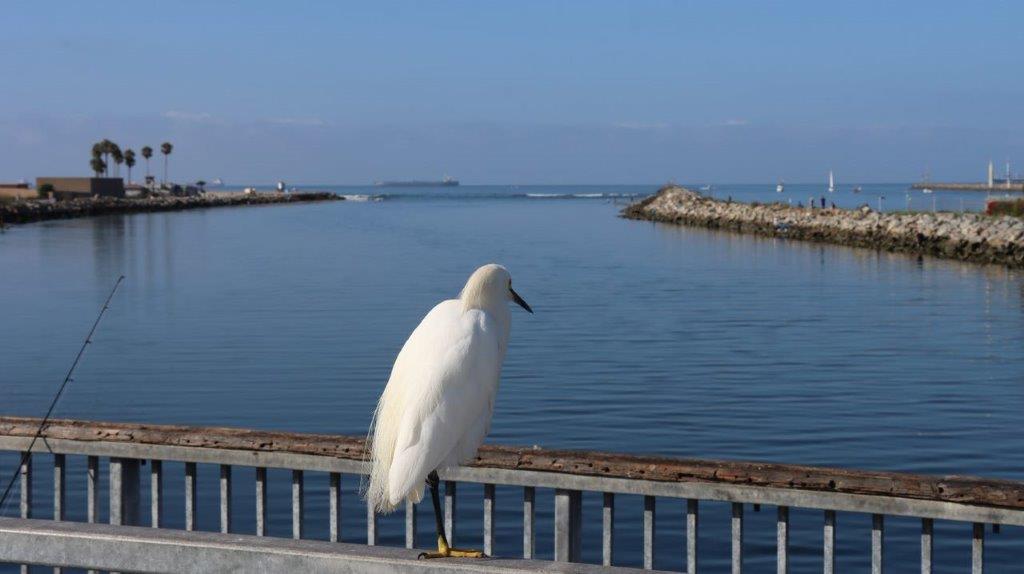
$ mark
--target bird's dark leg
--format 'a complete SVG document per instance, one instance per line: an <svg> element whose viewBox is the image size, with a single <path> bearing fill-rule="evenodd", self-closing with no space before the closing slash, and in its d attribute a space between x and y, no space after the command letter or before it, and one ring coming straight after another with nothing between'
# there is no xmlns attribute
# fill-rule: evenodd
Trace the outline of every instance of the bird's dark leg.
<svg viewBox="0 0 1024 574"><path fill-rule="evenodd" d="M420 553L419 558L423 559L436 558L459 557L479 558L484 557L483 552L478 550L466 550L453 548L449 546L445 533L440 502L439 487L440 482L436 471L432 471L427 477L426 482L430 489L434 511L438 545L438 551L435 553Z"/></svg>

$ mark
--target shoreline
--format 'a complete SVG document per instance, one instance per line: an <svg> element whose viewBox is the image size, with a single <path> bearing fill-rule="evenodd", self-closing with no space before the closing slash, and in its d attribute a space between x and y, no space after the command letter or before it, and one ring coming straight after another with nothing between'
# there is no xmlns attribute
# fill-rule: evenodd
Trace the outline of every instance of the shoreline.
<svg viewBox="0 0 1024 574"><path fill-rule="evenodd" d="M0 227L10 224L23 224L51 220L89 217L101 215L175 211L191 209L322 201L343 201L343 197L331 192L269 193L253 194L212 192L205 195L186 197L168 197L126 198L102 197L77 199L54 202L34 200L23 200L0 204Z"/></svg>
<svg viewBox="0 0 1024 574"><path fill-rule="evenodd" d="M722 229L763 236L793 239L936 257L978 263L1024 268L1024 220L1016 217L947 212L931 213L896 212L880 213L864 206L859 209L811 209L794 207L780 203L766 204L729 202L710 198L688 189L676 186L666 186L651 196L627 207L620 212L620 217L716 229Z"/></svg>

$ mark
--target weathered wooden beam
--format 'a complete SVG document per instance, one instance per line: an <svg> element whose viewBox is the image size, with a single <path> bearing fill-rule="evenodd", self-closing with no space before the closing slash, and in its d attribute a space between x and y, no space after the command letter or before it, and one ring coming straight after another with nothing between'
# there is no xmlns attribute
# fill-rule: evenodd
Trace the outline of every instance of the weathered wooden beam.
<svg viewBox="0 0 1024 574"><path fill-rule="evenodd" d="M552 450L484 445L471 466L477 467L681 483L692 482L774 487L785 489L895 497L1024 510L1024 482L957 476L933 476L753 462L685 459L608 453ZM116 442L315 455L361 461L365 459L364 438L351 436L291 433L216 427L197 427L62 420L51 420L42 434L44 438L84 441ZM38 430L39 418L0 417L0 437L30 437Z"/></svg>

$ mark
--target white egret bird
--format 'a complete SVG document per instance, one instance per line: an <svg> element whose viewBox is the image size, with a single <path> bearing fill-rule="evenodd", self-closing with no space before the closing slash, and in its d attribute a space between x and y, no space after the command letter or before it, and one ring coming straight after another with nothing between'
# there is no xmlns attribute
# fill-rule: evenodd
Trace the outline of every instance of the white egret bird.
<svg viewBox="0 0 1024 574"><path fill-rule="evenodd" d="M472 459L488 433L503 360L507 349L511 317L508 303L513 301L532 314L530 306L513 290L509 272L499 264L488 264L479 268L469 277L458 298L442 301L428 313L406 341L394 363L390 378L377 406L371 431L372 472L366 494L368 502L380 513L390 512L407 499L417 504L422 500L425 485L430 485L439 545L436 553L425 553L420 557L481 557L484 553L474 550L462 550L450 547L444 532L439 499L437 470L456 466Z"/></svg>

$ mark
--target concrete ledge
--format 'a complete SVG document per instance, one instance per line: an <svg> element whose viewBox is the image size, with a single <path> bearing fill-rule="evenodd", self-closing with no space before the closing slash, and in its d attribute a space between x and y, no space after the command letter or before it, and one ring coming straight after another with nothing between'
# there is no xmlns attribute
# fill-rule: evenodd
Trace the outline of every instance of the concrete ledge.
<svg viewBox="0 0 1024 574"><path fill-rule="evenodd" d="M387 547L203 532L26 519L0 518L0 562L150 573L171 572L198 573L247 572L401 573L463 572L505 574L544 572L609 574L637 572L633 569L529 560L479 559L417 560L418 551Z"/></svg>

